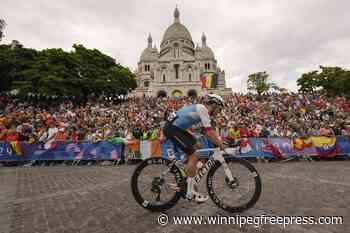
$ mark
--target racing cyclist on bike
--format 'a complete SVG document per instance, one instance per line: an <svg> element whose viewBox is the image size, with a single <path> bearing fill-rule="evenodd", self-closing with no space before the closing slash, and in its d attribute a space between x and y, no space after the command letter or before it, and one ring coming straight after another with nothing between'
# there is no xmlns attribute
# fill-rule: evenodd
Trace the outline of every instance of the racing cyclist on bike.
<svg viewBox="0 0 350 233"><path fill-rule="evenodd" d="M201 147L201 146L196 140L194 136L187 132L187 129L201 122L205 133L205 134L212 143L217 146L223 151L225 150L225 146L212 128L211 125L210 117L214 117L221 111L224 106L224 101L221 96L214 94L209 94L204 97L204 104L196 104L185 106L180 109L169 118L163 129L164 135L169 140L186 154L188 163L185 166L185 171L187 175L187 192L186 197L190 200L194 200L199 203L205 202L209 197L206 195L202 195L196 191L194 176L195 177L197 170L197 166L198 156L195 151Z"/></svg>

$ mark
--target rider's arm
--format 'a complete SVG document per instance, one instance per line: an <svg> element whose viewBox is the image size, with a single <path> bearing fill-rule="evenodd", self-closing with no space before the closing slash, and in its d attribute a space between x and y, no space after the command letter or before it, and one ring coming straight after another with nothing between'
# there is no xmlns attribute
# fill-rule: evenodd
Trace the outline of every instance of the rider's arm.
<svg viewBox="0 0 350 233"><path fill-rule="evenodd" d="M217 146L223 151L225 148L224 144L222 142L218 137L215 131L211 128L204 128L204 131L209 140Z"/></svg>
<svg viewBox="0 0 350 233"><path fill-rule="evenodd" d="M203 105L198 105L197 109L202 122L203 128L204 126L204 131L209 140L217 146L222 150L223 150L226 148L218 137L215 131L212 129L209 114L207 108Z"/></svg>

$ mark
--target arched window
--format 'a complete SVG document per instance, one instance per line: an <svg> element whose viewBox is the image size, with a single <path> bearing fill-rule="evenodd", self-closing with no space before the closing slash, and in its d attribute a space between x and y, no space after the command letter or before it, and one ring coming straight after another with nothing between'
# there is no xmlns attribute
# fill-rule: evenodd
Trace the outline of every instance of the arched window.
<svg viewBox="0 0 350 233"><path fill-rule="evenodd" d="M179 64L175 64L174 66L175 70L175 78L178 79L179 77Z"/></svg>
<svg viewBox="0 0 350 233"><path fill-rule="evenodd" d="M166 81L166 78L164 73L163 75L163 83L167 82Z"/></svg>
<svg viewBox="0 0 350 233"><path fill-rule="evenodd" d="M174 55L175 59L177 57L179 57L179 45L180 44L176 43L174 45Z"/></svg>
<svg viewBox="0 0 350 233"><path fill-rule="evenodd" d="M189 82L192 82L191 78L191 74L189 74Z"/></svg>
<svg viewBox="0 0 350 233"><path fill-rule="evenodd" d="M210 63L208 63L208 70L210 70Z"/></svg>
<svg viewBox="0 0 350 233"><path fill-rule="evenodd" d="M145 81L144 83L144 87L149 87L149 81Z"/></svg>

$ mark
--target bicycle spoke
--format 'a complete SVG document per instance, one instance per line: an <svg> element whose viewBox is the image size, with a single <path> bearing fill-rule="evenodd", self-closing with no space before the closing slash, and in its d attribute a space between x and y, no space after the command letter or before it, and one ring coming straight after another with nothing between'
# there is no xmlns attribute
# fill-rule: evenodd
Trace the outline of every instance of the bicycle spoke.
<svg viewBox="0 0 350 233"><path fill-rule="evenodd" d="M257 172L251 172L245 164L243 164L248 162L228 162L227 164L232 174L233 180L228 179L222 166L216 168L215 172L210 175L211 185L209 188L214 192L213 196L214 195L216 202L214 202L222 208L229 208L231 212L234 209L239 209L241 210L250 207L247 207L249 203L255 203L257 199L253 199L254 194L257 192L256 187L256 182Z"/></svg>

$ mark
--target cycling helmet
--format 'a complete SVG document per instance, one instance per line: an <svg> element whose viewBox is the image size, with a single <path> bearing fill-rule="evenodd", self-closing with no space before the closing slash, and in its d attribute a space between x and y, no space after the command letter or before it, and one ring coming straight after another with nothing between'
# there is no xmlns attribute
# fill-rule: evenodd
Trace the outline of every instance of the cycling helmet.
<svg viewBox="0 0 350 233"><path fill-rule="evenodd" d="M209 104L213 104L214 103L221 106L224 106L224 99L220 96L216 94L207 94L205 98L207 103Z"/></svg>

